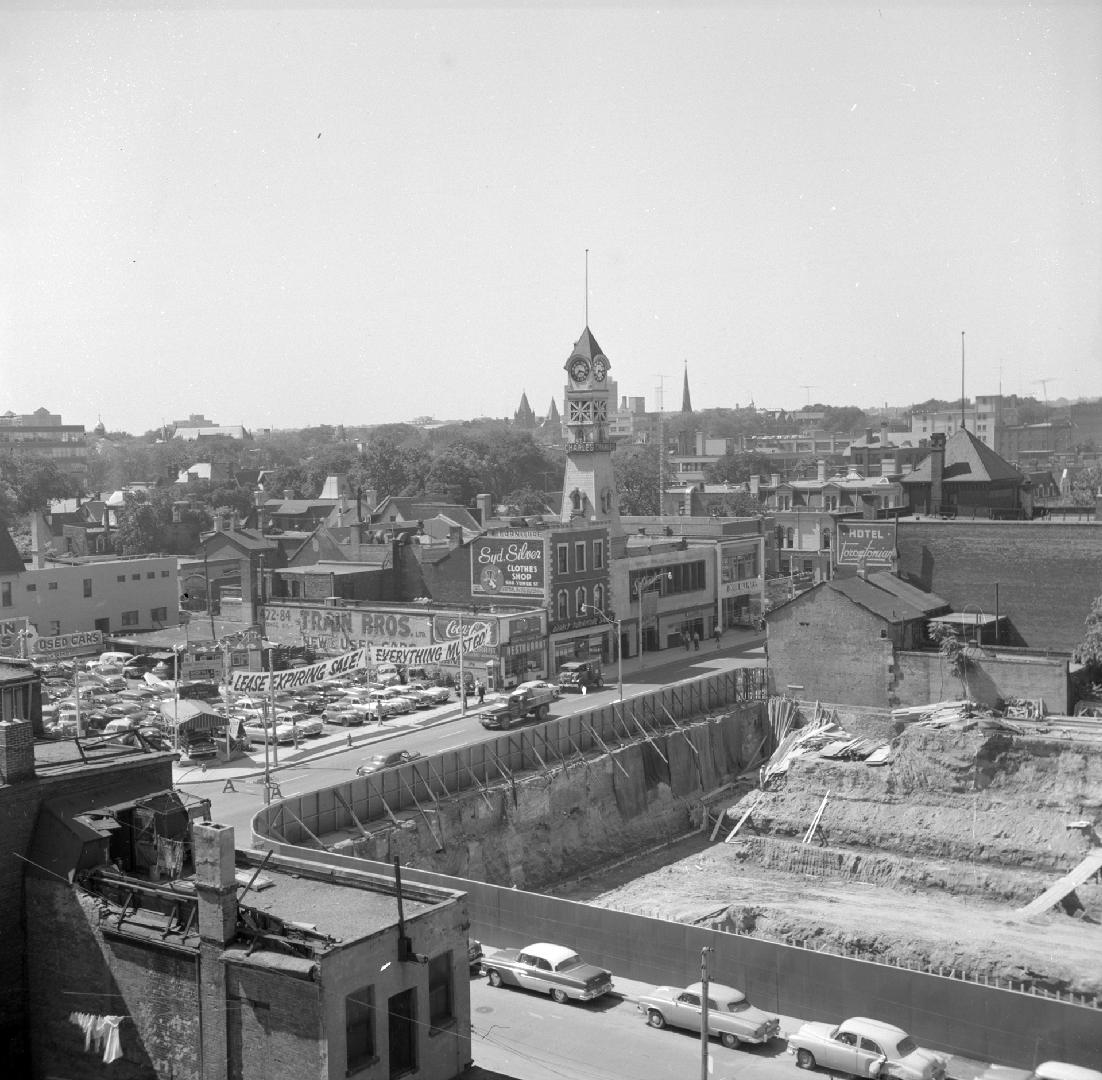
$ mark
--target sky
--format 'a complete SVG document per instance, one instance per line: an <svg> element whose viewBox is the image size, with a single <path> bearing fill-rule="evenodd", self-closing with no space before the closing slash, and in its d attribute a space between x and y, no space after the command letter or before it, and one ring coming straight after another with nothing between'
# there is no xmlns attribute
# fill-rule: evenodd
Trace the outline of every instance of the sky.
<svg viewBox="0 0 1102 1080"><path fill-rule="evenodd" d="M694 407L908 404L961 395L962 353L966 394L1016 393L1051 399L1102 395L1102 8L1096 2L589 4L246 6L31 5L15 0L0 11L0 411L62 413L63 421L139 433L193 413L252 429L513 415L523 391L540 416L562 395L565 361L587 322L608 357L619 393L677 410L687 369Z"/></svg>

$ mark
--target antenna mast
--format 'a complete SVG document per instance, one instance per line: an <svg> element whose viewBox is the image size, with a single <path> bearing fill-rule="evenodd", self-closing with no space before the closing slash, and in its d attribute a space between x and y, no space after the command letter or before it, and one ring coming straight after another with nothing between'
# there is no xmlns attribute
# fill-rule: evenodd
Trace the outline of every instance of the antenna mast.
<svg viewBox="0 0 1102 1080"><path fill-rule="evenodd" d="M961 330L961 428L965 428L965 331Z"/></svg>
<svg viewBox="0 0 1102 1080"><path fill-rule="evenodd" d="M585 250L585 326L588 327L588 247Z"/></svg>

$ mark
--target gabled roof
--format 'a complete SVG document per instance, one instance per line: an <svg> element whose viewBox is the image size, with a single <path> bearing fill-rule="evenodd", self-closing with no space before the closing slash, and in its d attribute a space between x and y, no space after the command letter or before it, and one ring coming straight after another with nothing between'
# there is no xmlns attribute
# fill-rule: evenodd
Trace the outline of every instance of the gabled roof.
<svg viewBox="0 0 1102 1080"><path fill-rule="evenodd" d="M271 541L266 539L254 530L239 529L233 530L226 529L209 532L201 537L201 544L205 547L215 538L221 537L244 550L248 551L259 550L272 550L277 546Z"/></svg>
<svg viewBox="0 0 1102 1080"><path fill-rule="evenodd" d="M823 584L832 590L887 621L894 623L906 622L928 617L933 613L949 609L949 603L934 594L923 592L887 572L870 575L867 580L859 577L837 578Z"/></svg>
<svg viewBox="0 0 1102 1080"><path fill-rule="evenodd" d="M965 428L959 428L946 440L942 478L942 483L1026 482L1025 476ZM927 455L913 471L901 477L901 483L931 483L931 456Z"/></svg>

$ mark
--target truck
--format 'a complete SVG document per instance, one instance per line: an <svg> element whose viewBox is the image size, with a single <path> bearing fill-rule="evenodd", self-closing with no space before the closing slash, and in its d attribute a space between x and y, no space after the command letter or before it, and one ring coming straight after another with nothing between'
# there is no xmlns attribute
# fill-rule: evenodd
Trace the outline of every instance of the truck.
<svg viewBox="0 0 1102 1080"><path fill-rule="evenodd" d="M541 680L520 683L506 698L489 706L480 713L481 724L488 729L507 729L531 717L542 721L548 718L551 704L559 699L560 694L557 686Z"/></svg>
<svg viewBox="0 0 1102 1080"><path fill-rule="evenodd" d="M580 693L592 689L600 689L603 684L603 679L600 661L595 659L583 661L575 661L564 663L560 669L558 678L560 690Z"/></svg>

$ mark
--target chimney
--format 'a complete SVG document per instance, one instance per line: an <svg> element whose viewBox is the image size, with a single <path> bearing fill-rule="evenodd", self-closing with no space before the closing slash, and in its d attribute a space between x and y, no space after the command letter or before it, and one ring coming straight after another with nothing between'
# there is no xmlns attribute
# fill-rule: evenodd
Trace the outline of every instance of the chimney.
<svg viewBox="0 0 1102 1080"><path fill-rule="evenodd" d="M827 478L827 465L825 459L819 459L817 462L817 482L821 484L825 483Z"/></svg>
<svg viewBox="0 0 1102 1080"><path fill-rule="evenodd" d="M866 430L866 434L865 439L866 446L871 446L872 442L873 434L873 428L869 426Z"/></svg>
<svg viewBox="0 0 1102 1080"><path fill-rule="evenodd" d="M930 505L928 509L930 513L940 513L942 507L943 493L943 479L946 437L943 433L931 434L930 445L931 478L930 499Z"/></svg>
<svg viewBox="0 0 1102 1080"><path fill-rule="evenodd" d="M34 569L43 569L46 565L46 548L52 536L52 533L43 513L35 512L32 516L31 524L32 538L32 564Z"/></svg>
<svg viewBox="0 0 1102 1080"><path fill-rule="evenodd" d="M9 785L35 777L32 721L28 719L14 719L0 722L0 784Z"/></svg>
<svg viewBox="0 0 1102 1080"><path fill-rule="evenodd" d="M888 445L888 429L889 425L887 419L882 419L880 425L880 445L882 449Z"/></svg>
<svg viewBox="0 0 1102 1080"><path fill-rule="evenodd" d="M195 866L195 885L198 902L198 927L201 940L212 944L225 945L235 938L237 917L237 891L235 871L234 827L215 823L195 822L192 827L193 854Z"/></svg>
<svg viewBox="0 0 1102 1080"><path fill-rule="evenodd" d="M754 475L749 478L749 490L751 495L755 497L759 496L760 481L761 477L757 475Z"/></svg>
<svg viewBox="0 0 1102 1080"><path fill-rule="evenodd" d="M224 523L223 515L219 513L214 513L212 518L213 528L214 532L222 532Z"/></svg>
<svg viewBox="0 0 1102 1080"><path fill-rule="evenodd" d="M770 486L775 489L779 487L781 482L781 474L776 472L771 474Z"/></svg>
<svg viewBox="0 0 1102 1080"><path fill-rule="evenodd" d="M493 494L483 493L475 496L476 515L483 526L493 517Z"/></svg>
<svg viewBox="0 0 1102 1080"><path fill-rule="evenodd" d="M238 515L235 511L230 514L230 526L229 524L230 531L237 532L239 527L239 520Z"/></svg>
<svg viewBox="0 0 1102 1080"><path fill-rule="evenodd" d="M283 499L287 501L293 500L294 496L292 489L283 489Z"/></svg>

